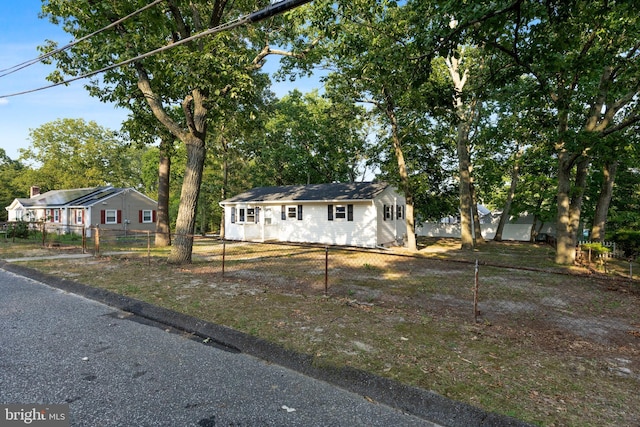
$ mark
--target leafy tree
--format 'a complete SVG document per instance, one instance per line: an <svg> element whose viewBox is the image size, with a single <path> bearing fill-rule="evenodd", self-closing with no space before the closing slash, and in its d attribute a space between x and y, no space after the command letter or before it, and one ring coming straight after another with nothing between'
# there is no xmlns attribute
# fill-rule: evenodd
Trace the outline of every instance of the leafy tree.
<svg viewBox="0 0 640 427"><path fill-rule="evenodd" d="M148 184L152 183L153 193L158 201L157 214L155 245L164 247L171 245L171 240L170 189L171 163L175 153L175 146L176 138L155 119L144 100L134 96L129 103L131 113L126 121L122 124L123 129L136 144L140 148L158 142L159 149L153 152L155 156L155 179L145 179ZM179 120L179 114L174 110L168 110L169 115L173 112L174 120Z"/></svg>
<svg viewBox="0 0 640 427"><path fill-rule="evenodd" d="M354 182L359 174L359 167L365 159L366 138L363 132L365 111L351 103L344 104L320 97L316 91L305 95L296 90L275 103L269 113L263 134L244 145L254 165L251 175L255 185L282 185L311 183Z"/></svg>
<svg viewBox="0 0 640 427"><path fill-rule="evenodd" d="M429 82L431 58L422 51L409 18L413 10L395 1L356 0L358 1L314 2L310 10L310 16L299 16L294 28L299 29L302 34L296 40L304 39L317 41L312 53L296 64L306 71L312 64L320 62L331 71L327 79L328 90L351 102L366 104L382 129L387 133L381 140L391 141L391 156L396 160L398 181L406 199L407 248L416 250L414 209L415 199L410 177L415 172L409 169L404 145L409 135L415 135L415 127L425 129L426 111L449 93Z"/></svg>
<svg viewBox="0 0 640 427"><path fill-rule="evenodd" d="M261 91L267 80L258 74L265 56L274 53L271 49L263 49L267 35L260 27L243 27L211 37L198 38L166 52L133 62L130 66L116 68L101 74L101 81L96 79L88 85L91 94L126 107L134 93L141 93L151 112L166 129L186 146L187 159L180 199L180 207L176 220L176 232L169 261L175 263L190 263L197 212L197 204L206 156L207 131L212 121L224 116L220 112L244 109L244 101L257 91ZM113 30L101 32L71 49L55 55L59 72L51 77L59 80L62 74L75 75L104 68L116 61L124 60L188 38L258 8L258 2L254 0L231 2L224 0L168 0L117 25ZM98 30L146 5L145 1L109 2L50 0L43 5L43 15L55 23L62 23L64 29L77 39ZM182 119L178 121L168 112L176 106L181 107ZM53 48L51 43L45 50Z"/></svg>
<svg viewBox="0 0 640 427"><path fill-rule="evenodd" d="M24 166L18 161L13 160L7 155L5 150L0 147L0 180L3 184L0 188L0 204L4 207L9 206L15 198L22 197L27 190L28 186L22 187L20 185L19 177L24 171ZM0 209L0 221L6 221L8 218L8 212L4 209Z"/></svg>
<svg viewBox="0 0 640 427"><path fill-rule="evenodd" d="M502 68L504 82L514 76L514 71L537 82L528 95L530 101L546 108L555 135L552 145L557 161L557 240L556 263L569 264L574 261L576 241L587 179L594 146L600 141L640 121L638 99L640 87L639 61L640 53L640 20L631 2L590 1L576 2L499 1L485 4L447 2L441 10L461 21L458 29L443 37L450 38L463 34L470 36L494 55L508 59L509 65Z"/></svg>
<svg viewBox="0 0 640 427"><path fill-rule="evenodd" d="M138 172L140 168L139 152L125 143L115 132L102 127L93 122L87 122L82 119L57 119L30 131L31 144L28 148L20 150L20 161L31 167L21 175L20 180L26 189L33 184L48 190L108 185L140 188L141 182Z"/></svg>

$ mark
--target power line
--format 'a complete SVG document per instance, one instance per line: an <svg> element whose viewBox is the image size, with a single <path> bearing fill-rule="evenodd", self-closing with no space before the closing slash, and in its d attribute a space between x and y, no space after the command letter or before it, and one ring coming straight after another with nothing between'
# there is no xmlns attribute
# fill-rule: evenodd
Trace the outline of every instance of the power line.
<svg viewBox="0 0 640 427"><path fill-rule="evenodd" d="M0 77L6 76L28 67L36 64L54 55L70 48L100 33L110 29L152 7L166 0L156 0L151 3L112 23L107 26L70 43L64 46L30 60L21 63L5 69L0 70Z"/></svg>
<svg viewBox="0 0 640 427"><path fill-rule="evenodd" d="M207 30L192 36L135 57L103 68L89 73L49 85L38 88L5 95L0 95L0 98L7 98L31 93L55 87L63 84L67 84L105 72L157 54L208 35L210 35L235 28L245 24L260 22L265 19L278 15L312 1L313 0L284 0L272 4L267 7L243 16L237 18L229 22Z"/></svg>

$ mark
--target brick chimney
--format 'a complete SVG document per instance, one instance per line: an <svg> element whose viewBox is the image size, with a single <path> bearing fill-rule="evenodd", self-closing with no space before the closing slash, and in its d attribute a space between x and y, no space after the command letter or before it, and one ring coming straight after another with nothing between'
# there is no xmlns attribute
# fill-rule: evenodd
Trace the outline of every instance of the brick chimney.
<svg viewBox="0 0 640 427"><path fill-rule="evenodd" d="M32 198L39 195L40 193L40 187L38 186L31 186L30 189L30 197Z"/></svg>

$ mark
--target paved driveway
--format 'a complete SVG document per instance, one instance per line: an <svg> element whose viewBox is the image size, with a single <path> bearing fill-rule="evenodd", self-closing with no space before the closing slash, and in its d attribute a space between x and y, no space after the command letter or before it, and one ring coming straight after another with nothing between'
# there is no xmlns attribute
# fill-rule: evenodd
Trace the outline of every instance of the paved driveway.
<svg viewBox="0 0 640 427"><path fill-rule="evenodd" d="M233 350L204 345L189 338L184 334L171 333L162 328L133 321L128 313L0 269L0 403L39 404L70 404L71 425L85 426L436 426L431 423L321 381Z"/></svg>

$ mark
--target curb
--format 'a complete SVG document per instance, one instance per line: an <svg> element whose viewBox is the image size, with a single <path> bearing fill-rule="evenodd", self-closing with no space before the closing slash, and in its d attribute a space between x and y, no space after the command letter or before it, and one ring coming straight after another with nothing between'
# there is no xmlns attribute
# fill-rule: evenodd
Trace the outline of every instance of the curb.
<svg viewBox="0 0 640 427"><path fill-rule="evenodd" d="M33 269L0 260L0 268L62 290L91 299L132 314L148 321L155 322L195 335L229 351L241 352L301 373L308 376L331 384L431 422L450 427L490 426L495 427L525 427L531 425L517 419L494 413L485 412L479 408L441 396L434 392L407 385L360 370L348 367L315 366L312 356L286 349L274 343L213 323L108 291L65 279L45 274Z"/></svg>

